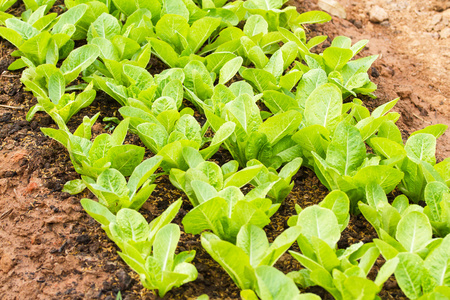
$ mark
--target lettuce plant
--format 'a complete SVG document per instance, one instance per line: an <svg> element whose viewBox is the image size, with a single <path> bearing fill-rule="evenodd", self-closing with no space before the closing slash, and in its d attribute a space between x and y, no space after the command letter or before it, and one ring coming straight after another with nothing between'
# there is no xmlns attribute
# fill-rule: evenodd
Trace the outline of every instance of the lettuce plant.
<svg viewBox="0 0 450 300"><path fill-rule="evenodd" d="M57 114L66 124L75 113L83 108L88 106L94 101L96 94L92 84L87 86L85 85L66 87L77 78L80 73L95 61L99 53L98 47L91 45L85 45L71 52L68 57L64 60L60 68L58 68L51 64L45 64L34 67L27 68L23 73L21 79L27 89L31 91L37 99L38 103L30 109L26 117L29 122L32 118L37 111L44 111L48 114L55 120ZM66 93L66 91L85 88L79 95Z"/></svg>
<svg viewBox="0 0 450 300"><path fill-rule="evenodd" d="M275 172L269 172L260 162L252 161L248 167L237 172L238 165L236 161L231 161L220 168L212 162L200 162L196 167L184 172L172 168L170 178L172 183L177 187L184 190L195 207L184 217L183 222L186 232L197 234L205 230L211 230L223 240L234 242L239 229L246 224L251 224L262 228L270 222L270 218L278 209L282 201L291 189L292 185L288 186L291 176L296 173L301 164L301 160L296 160L286 165L277 176ZM256 187L245 195L238 189L250 181ZM276 199L269 199L273 195Z"/></svg>
<svg viewBox="0 0 450 300"><path fill-rule="evenodd" d="M306 269L289 273L290 277L294 278L297 283L304 287L314 285L319 285L328 291L336 299L353 299L358 298L375 299L383 284L391 275L394 271L398 262L396 259L387 262L380 270L374 283L366 278L368 274L380 253L376 246L372 243L368 244L358 243L353 245L346 249L337 249L337 243L340 238L340 232L345 228L348 221L349 201L344 192L334 191L326 197L320 205L315 205L302 210L298 208L299 214L290 220L288 224L301 227L298 243L302 253L290 251L291 255L301 263Z"/></svg>
<svg viewBox="0 0 450 300"><path fill-rule="evenodd" d="M337 85L340 89L345 99L351 95L355 96L358 94L368 95L374 97L372 92L376 90L376 85L370 81L367 71L378 56L370 56L351 61L351 59L363 49L369 40L361 40L353 45L350 38L343 36L338 36L332 42L331 46L326 49L320 55L309 53L304 56L307 66L298 63L298 67L305 73L311 70L319 70L320 78L326 78L331 82Z"/></svg>
<svg viewBox="0 0 450 300"><path fill-rule="evenodd" d="M393 190L402 179L403 173L391 165L380 163L381 158L366 152L365 142L376 133L383 124L397 118L397 114L388 112L395 104L397 99L383 105L374 110L370 116L366 108L361 107L358 102L343 106L340 93L334 85L328 83L320 86L311 93L305 105L303 127L291 137L299 146L306 165L313 169L323 184L330 190L335 190L339 189L347 193L351 199L352 210L356 208L356 204L365 194L365 186L373 181L380 184L387 194ZM350 113L341 114L351 106Z"/></svg>
<svg viewBox="0 0 450 300"><path fill-rule="evenodd" d="M166 14L155 24L155 33L158 38L149 37L149 41L152 47L152 52L166 64L171 67L183 67L190 61L189 56L198 52L205 42L221 24L221 20L213 17L203 17L195 21L189 26L188 21L184 16L172 14Z"/></svg>
<svg viewBox="0 0 450 300"><path fill-rule="evenodd" d="M9 69L14 70L26 67L36 67L42 64L51 64L56 65L58 60L66 58L74 48L74 40L85 39L89 26L103 11L99 6L92 6L94 2L106 7L102 2L95 1L85 4L81 4L74 7L57 17L57 13L45 14L49 7L43 4L37 8L26 11L22 16L22 20L15 18L10 18L5 21L6 27L0 27L0 36L6 39L19 49L11 55L22 57L11 64ZM32 7L36 7L31 2L27 1Z"/></svg>
<svg viewBox="0 0 450 300"><path fill-rule="evenodd" d="M395 233L395 235L391 235L389 234L381 228L379 229L380 233L380 239L374 239L374 242L380 250L382 255L388 260L394 258L400 253L406 252L418 254L419 256L424 257L435 247L439 240L432 238L432 227L428 218L423 212L423 208L417 205L411 205L401 213L401 218L396 225L393 225Z"/></svg>
<svg viewBox="0 0 450 300"><path fill-rule="evenodd" d="M440 239L438 244L430 252L425 258L421 258L418 254L412 253L399 253L398 256L399 263L395 271L395 277L401 289L409 299L447 299L450 295L450 288L448 271L450 266L449 252L450 242L450 235L447 235L444 239Z"/></svg>
<svg viewBox="0 0 450 300"><path fill-rule="evenodd" d="M121 169L122 173L114 168L109 168L104 171L98 176L97 181L87 176L82 176L82 181L99 200L99 202L107 207L113 212L117 212L122 208L128 208L138 210L145 202L153 191L156 186L155 184L151 184L156 176L153 174L159 166L162 159L160 156L155 156L144 161L135 167L129 178L128 183L123 174L125 170Z"/></svg>
<svg viewBox="0 0 450 300"><path fill-rule="evenodd" d="M295 158L300 156L300 148L291 139L292 134L296 131L300 124L302 119L301 114L297 111L293 110L278 114L267 119L263 122L258 107L255 103L255 99L246 93L238 96L233 100L225 104L220 115L216 115L209 108L205 109L206 115L213 131L217 131L225 122L230 121L236 124L236 128L234 132L224 143L225 147L229 150L234 159L238 161L243 168L249 160L256 159L269 167L279 168L283 164Z"/></svg>
<svg viewBox="0 0 450 300"><path fill-rule="evenodd" d="M239 189L254 179L261 170L263 166L259 163L237 171L238 167L236 161L231 161L221 167L219 167L216 163L204 160L198 151L193 148L188 147L183 150L183 155L187 160L189 167L188 171L172 168L170 174L170 179L173 185L185 192L193 205L196 206L210 198L217 196L217 193L228 187L235 187ZM208 187L196 181L201 181L207 184ZM193 185L197 186L195 189Z"/></svg>
<svg viewBox="0 0 450 300"><path fill-rule="evenodd" d="M23 16L22 20L13 17L6 20L5 23L6 27L0 27L0 36L13 44L18 50L12 53L13 56L22 57L9 65L9 70L14 70L22 68L26 66L36 66L46 63L56 64L60 57L64 58L73 49L74 45L70 39L73 34L75 29L73 24L67 23L64 32L55 30L51 32L48 31L55 23L56 13L45 15L46 6L41 6L35 12L27 11Z"/></svg>
<svg viewBox="0 0 450 300"><path fill-rule="evenodd" d="M130 267L138 273L144 287L150 289L158 289L160 297L164 296L168 291L185 283L195 280L198 274L196 268L190 263L195 256L195 251L185 251L175 255L176 247L180 237L180 231L178 226L174 224L169 224L178 212L183 201L179 200L172 204L159 216L149 223L145 219L141 214L132 209L124 208L119 210L116 216L99 203L88 199L82 199L81 203L86 211L101 224L108 235L117 245L121 249L120 256Z"/></svg>
<svg viewBox="0 0 450 300"><path fill-rule="evenodd" d="M390 205L382 187L376 183L371 183L366 186L366 194L365 199L367 203L359 202L358 207L361 212L369 223L373 226L379 237L386 233L391 236L395 236L396 230L398 223L402 217L402 215L409 206L409 202L406 196L402 195L396 197L394 201Z"/></svg>
<svg viewBox="0 0 450 300"><path fill-rule="evenodd" d="M278 173L274 168L268 168L265 166L263 166L260 172L254 177L250 183L254 186L258 187L267 184L273 184L268 193L268 197L271 198L274 203L282 203L289 193L290 193L294 186L294 182L291 182L293 176L297 173L301 166L303 161L301 158L296 158L291 161L282 167ZM256 160L252 160L247 163L247 166L254 166L262 164Z"/></svg>
<svg viewBox="0 0 450 300"><path fill-rule="evenodd" d="M435 150L436 144L436 139L444 133L448 126L439 124L430 126L426 128L413 133L409 138L404 146L398 128L392 124L386 124L385 128L374 138L369 141L375 152L385 160L381 163L393 165L404 173L404 177L399 185L399 189L415 203L424 199L424 190L428 182L437 181L445 183L448 176L446 172L446 166L447 162L442 162L436 166Z"/></svg>
<svg viewBox="0 0 450 300"><path fill-rule="evenodd" d="M67 148L73 165L77 173L95 179L106 170L110 168L114 168L124 176L130 176L138 165L141 163L145 152L145 148L134 145L123 145L127 132L129 120L124 120L119 124L111 135L107 134L102 134L96 137L92 143L91 139L91 129L99 114L90 119L86 116L82 123L73 134L69 132L67 128L60 125L63 129L43 128L41 129L43 133L59 142ZM80 192L82 189L78 181L73 183L73 187L67 189L73 193Z"/></svg>
<svg viewBox="0 0 450 300"><path fill-rule="evenodd" d="M270 245L264 231L260 228L254 225L246 225L241 228L237 236L236 245L222 240L217 236L211 233L203 233L201 239L202 245L205 249L226 271L241 290L241 295L243 299L257 299L255 292L262 299L272 299L277 298L288 299L297 299L299 292L292 279L288 278L284 274L272 267L276 262L295 241L299 234L300 228L296 227L289 228L278 236Z"/></svg>
<svg viewBox="0 0 450 300"><path fill-rule="evenodd" d="M206 138L202 136L203 131L196 120L188 113L182 115L174 110L170 110L164 112L159 115L159 120L155 118L150 114L144 114L143 117L148 119L143 123L137 126L137 132L144 144L155 153L160 155L164 158L161 167L168 173L173 167L182 170L187 170L195 161L190 161L193 159L208 159L218 151L224 140L228 138L233 132L234 128L234 123L228 122L222 126L212 139ZM206 142L210 142L208 146L200 150ZM184 152L184 148L190 148L189 152ZM195 153L194 157L190 157L192 153ZM181 115L178 120L175 119ZM153 119L148 118L153 117Z"/></svg>
<svg viewBox="0 0 450 300"><path fill-rule="evenodd" d="M192 167L185 172L177 169L171 169L170 180L176 186L185 192L195 207L183 218L183 224L186 232L196 234L200 233L205 230L211 230L222 239L234 242L239 229L244 225L251 224L262 228L270 222L270 217L276 212L280 205L265 197L275 183L265 183L255 188L245 195L241 192L240 188L252 180L261 170L263 166L261 164L245 168L237 172L237 164L227 163L221 168L212 162L202 161L198 156L197 165Z"/></svg>

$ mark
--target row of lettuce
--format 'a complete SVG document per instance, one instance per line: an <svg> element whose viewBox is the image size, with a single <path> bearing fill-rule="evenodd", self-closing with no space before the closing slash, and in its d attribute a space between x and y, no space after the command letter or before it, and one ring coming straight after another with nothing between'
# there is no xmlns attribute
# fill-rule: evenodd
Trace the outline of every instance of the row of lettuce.
<svg viewBox="0 0 450 300"><path fill-rule="evenodd" d="M323 12L298 13L294 7L283 7L283 1L164 0L142 1L68 1L64 4L68 10L61 14L49 13L54 2L24 1L27 10L19 18L5 13L0 15L0 35L18 48L11 54L19 58L10 66L11 70L24 69L21 80L39 101L27 114L28 121L39 111L46 111L60 128L42 128L42 132L66 146L74 167L82 178L66 183L64 191L76 194L88 188L99 200L82 199L81 204L118 246L123 260L139 274L144 288L157 289L162 297L172 288L196 279L197 271L191 263L196 251L175 253L180 236L180 228L171 222L183 203L179 199L149 224L138 211L155 189L154 179L167 174L172 184L185 193L194 207L182 220L185 233L201 234L202 246L227 272L239 288L244 299L320 299L317 295L299 292L310 286L321 286L337 299L375 299L387 279L394 274L401 289L410 299L450 299L450 192L450 158L436 164L436 140L448 127L434 124L410 135L405 144L396 123L400 115L391 111L398 99L369 111L358 98L344 102L346 98L359 94L371 96L376 87L366 73L377 56L354 59L368 41L353 43L346 37L336 37L321 54L312 53L311 49L327 39L323 35L307 40L303 24L327 22L331 18ZM292 178L302 165L314 170L319 179L332 192L319 204L303 209L297 206L297 214L289 219L289 227L270 244L263 230L293 188ZM85 119L72 134L65 125L73 115L94 101L97 89L104 91L121 105L119 111L123 119L107 118L118 124L113 133L99 135L92 140L91 129L100 114ZM345 249L338 249L337 244L351 214L362 213L379 235L370 243L357 243ZM286 275L272 266L296 241L302 253L289 252L305 268ZM154 156L144 160L145 148L123 143L128 132L136 133ZM222 146L234 159L220 166L209 160ZM169 68L153 76L147 69L152 54ZM374 281L366 277L381 254L386 261ZM186 99L208 120L202 125L194 118L194 110L183 105ZM391 204L385 196L396 188L403 192Z"/></svg>

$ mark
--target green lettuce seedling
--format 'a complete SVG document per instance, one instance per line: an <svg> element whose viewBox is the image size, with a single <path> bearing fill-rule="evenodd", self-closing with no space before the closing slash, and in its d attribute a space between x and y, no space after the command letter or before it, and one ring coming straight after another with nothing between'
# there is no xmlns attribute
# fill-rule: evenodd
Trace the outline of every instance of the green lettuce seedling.
<svg viewBox="0 0 450 300"><path fill-rule="evenodd" d="M280 297L280 299L295 299L299 292L292 279L288 278L284 274L272 267L276 262L295 241L299 234L300 228L296 227L289 228L278 236L271 245L269 243L265 233L262 229L254 225L249 224L241 228L237 236L236 245L222 240L217 236L211 233L203 233L201 239L202 245L205 249L226 271L241 290L241 296L245 299L257 299L255 293L262 299L274 299L270 297Z"/></svg>
<svg viewBox="0 0 450 300"><path fill-rule="evenodd" d="M213 131L217 131L225 122L230 121L235 123L236 127L233 134L224 142L225 147L227 148L235 160L239 162L240 166L245 167L246 163L253 159L257 159L265 165L277 169L283 164L299 156L299 151L301 150L291 138L292 134L296 131L300 124L302 119L301 115L298 111L292 110L270 117L263 122L259 109L251 95L245 93L238 96L233 100L225 104L220 115L216 115L209 108L205 108L205 112Z"/></svg>
<svg viewBox="0 0 450 300"><path fill-rule="evenodd" d="M51 6L49 2L36 3L32 0L25 2L28 10L22 14L22 20L15 18L8 18L5 22L6 27L0 27L0 35L9 41L19 49L11 55L21 57L10 65L9 69L14 70L22 68L27 66L33 68L43 64L51 64L55 65L61 59L66 58L73 49L75 45L74 40L85 39L90 24L95 21L98 16L106 10L106 5L97 1L79 4L57 17L57 13L45 14Z"/></svg>
<svg viewBox="0 0 450 300"><path fill-rule="evenodd" d="M118 211L116 216L100 203L87 199L82 199L81 203L84 209L96 220L100 223L108 235L117 245L121 249L120 256L129 266L139 274L142 283L145 288L158 290L161 297L173 288L196 279L198 273L194 266L188 263L195 257L195 251L185 251L175 255L176 246L180 237L180 231L178 226L174 224L169 224L178 212L183 201L178 200L167 208L163 213L148 224L144 217L133 209L124 208Z"/></svg>
<svg viewBox="0 0 450 300"><path fill-rule="evenodd" d="M353 245L346 249L337 249L337 243L340 238L340 233L347 225L349 213L349 200L345 193L338 191L334 191L326 197L319 206L315 205L302 210L298 206L299 215L289 220L289 225L301 228L300 234L297 241L302 253L290 251L291 255L301 263L307 269L299 271L291 272L288 276L294 278L296 282L304 287L318 285L324 288L336 299L353 299L358 298L375 299L383 284L391 275L397 266L398 260L394 259L386 263L380 270L374 283L366 278L368 274L378 257L380 252L373 243L365 244L361 242Z"/></svg>
<svg viewBox="0 0 450 300"><path fill-rule="evenodd" d="M322 78L326 77L328 81L338 86L342 93L344 99L351 95L355 96L359 94L367 95L375 97L372 93L377 88L375 84L371 82L367 72L371 65L378 57L378 55L365 57L351 61L351 59L363 49L369 40L361 40L353 45L350 38L343 36L338 36L332 42L331 46L326 49L321 55L310 53L304 56L307 66L300 64L296 65L305 73L311 70L317 70Z"/></svg>
<svg viewBox="0 0 450 300"><path fill-rule="evenodd" d="M398 188L415 203L424 199L424 191L427 184L434 181L445 183L448 176L446 169L448 162L444 161L436 165L435 151L436 147L436 139L444 133L448 126L440 124L433 125L419 131L413 133L409 138L404 146L402 140L396 137L400 135L399 129L391 125L378 135L378 137L370 139L373 150L385 160L381 163L392 165L405 174Z"/></svg>
<svg viewBox="0 0 450 300"><path fill-rule="evenodd" d="M92 89L93 85L85 85L66 87L77 78L82 71L90 66L96 59L99 54L99 50L97 46L89 45L85 45L71 52L68 57L64 60L60 68L58 68L51 64L43 64L35 68L31 67L25 70L22 75L21 80L29 91L30 89L38 100L38 104L32 107L26 116L29 122L37 111L44 111L50 115L55 121L57 114L65 123L76 113L83 108L91 104L95 98L96 92ZM66 91L85 88L82 92L76 96L75 93L67 94Z"/></svg>
<svg viewBox="0 0 450 300"><path fill-rule="evenodd" d="M421 258L418 254L405 252L398 254L399 263L395 271L395 277L399 286L409 299L447 299L450 295L450 288L448 280L448 272L450 265L450 258L448 250L450 246L450 235L443 239L440 239L438 244L430 252L425 258Z"/></svg>
<svg viewBox="0 0 450 300"><path fill-rule="evenodd" d="M395 235L391 235L381 228L379 229L380 233L379 239L374 239L374 242L380 250L382 255L388 260L397 256L397 254L405 252L417 254L424 258L440 241L432 238L432 227L428 218L423 212L423 208L417 205L411 205L401 213L401 218L395 227L394 226Z"/></svg>
<svg viewBox="0 0 450 300"><path fill-rule="evenodd" d="M119 124L111 135L107 134L102 134L96 137L93 142L91 140L91 129L99 115L99 113L91 119L85 117L82 123L72 135L62 121L58 125L64 129L42 128L43 133L59 142L67 148L73 165L77 173L96 179L101 173L110 168L113 168L121 172L123 176L130 176L138 165L141 163L145 153L145 148L134 145L123 145L127 132L129 122L128 118ZM68 184L67 191L73 193L77 193L83 190L79 180Z"/></svg>
<svg viewBox="0 0 450 300"><path fill-rule="evenodd" d="M113 212L117 212L122 208L128 208L138 210L146 201L156 186L155 184L151 184L156 176L153 174L159 166L163 157L155 156L144 161L135 167L129 178L128 183L123 174L128 166L123 166L121 172L113 168L109 168L104 171L98 176L97 181L87 176L82 176L82 180L85 186L98 198L100 203L104 205Z"/></svg>

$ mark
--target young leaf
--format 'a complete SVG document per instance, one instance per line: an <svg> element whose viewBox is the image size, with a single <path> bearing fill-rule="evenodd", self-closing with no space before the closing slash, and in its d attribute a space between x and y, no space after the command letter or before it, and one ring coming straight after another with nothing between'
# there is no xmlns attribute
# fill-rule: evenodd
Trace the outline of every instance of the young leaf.
<svg viewBox="0 0 450 300"><path fill-rule="evenodd" d="M88 67L96 60L100 53L99 48L95 45L84 45L71 52L64 62L62 64L60 69L64 76L67 85L71 82L76 79L80 72Z"/></svg>
<svg viewBox="0 0 450 300"><path fill-rule="evenodd" d="M336 217L332 211L328 209L317 206L311 206L303 210L299 215L297 225L301 226L301 232L305 237L309 239L314 236L319 238L324 241L333 249L336 245L336 244L340 238L340 228Z"/></svg>
<svg viewBox="0 0 450 300"><path fill-rule="evenodd" d="M340 121L342 108L342 95L339 89L334 84L323 84L313 91L306 101L304 114L306 126L318 124L324 127L333 132Z"/></svg>
<svg viewBox="0 0 450 300"><path fill-rule="evenodd" d="M397 228L396 239L404 246L406 250L412 253L417 251L421 249L425 246L431 241L432 237L432 229L429 220L425 214L415 211L413 211L403 216L403 217L398 224Z"/></svg>

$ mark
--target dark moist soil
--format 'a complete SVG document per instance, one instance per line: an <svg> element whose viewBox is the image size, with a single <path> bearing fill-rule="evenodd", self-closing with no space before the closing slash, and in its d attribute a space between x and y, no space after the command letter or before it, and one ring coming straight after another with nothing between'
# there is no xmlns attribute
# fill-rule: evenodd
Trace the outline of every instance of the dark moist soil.
<svg viewBox="0 0 450 300"><path fill-rule="evenodd" d="M7 67L13 60L9 55L15 48L6 41L0 40L0 262L0 299L114 299L120 290L124 299L159 299L154 293L143 288L137 275L124 264L116 253L118 249L106 236L98 224L83 211L79 201L83 198L93 198L92 192L86 191L75 197L61 191L65 182L79 177L73 168L65 147L41 134L40 127L55 127L50 117L39 112L30 123L25 120L26 111L37 102L31 93L23 91L19 72L7 72ZM380 53L388 48L392 57L382 58L375 63L369 74L379 88L376 92L378 99L364 98L366 105L372 109L398 96L402 97L397 109L403 114L399 122L405 138L414 130L439 121L447 124L448 90L431 89L427 86L426 67L421 78L411 77L410 70L401 64L408 60L408 66L417 63L412 55L406 58L400 54L399 45L394 43L395 33L387 27L368 23L366 15L357 14L366 7L363 0L345 6L349 14L348 21L337 18L325 25L311 25L307 27L309 37L324 34L331 36L319 51L328 46L335 35L348 35L355 41L368 37L375 37L375 43L371 42L369 49L361 52L362 56ZM199 273L197 280L174 289L167 294L165 299L194 299L202 294L207 294L212 299L239 299L239 290L219 265L202 249L199 237L183 233L177 251L196 250L197 254L193 262ZM283 205L265 229L271 241L288 227L286 222L290 216L295 214L295 203L303 208L320 202L328 192L310 169L302 168L294 177L295 186ZM149 222L160 214L172 203L181 197L184 203L174 222L182 227L181 220L192 207L184 194L172 186L166 175L157 179L157 187L147 202L140 211ZM108 131L108 124L101 121L105 117L118 116L119 104L100 91L93 104L73 117L68 125L72 133L85 115L91 117L99 111L102 113L92 131L94 136ZM376 237L375 231L362 216L352 216L338 243L339 248L345 248L360 241L369 242ZM392 276L385 284L380 294L381 299L406 299ZM285 273L299 269L301 265L286 253L275 266ZM448 134L439 140L437 156L440 161L449 155ZM318 8L310 1L290 1L290 5L296 5L301 12ZM221 150L211 159L222 164L232 159L228 152ZM165 68L153 57L150 63L152 75L160 72ZM306 290L320 295L324 299L333 299L330 295L318 286ZM439 93L446 97L442 103L428 102L425 95L434 96ZM381 256L369 276L372 280L383 263ZM129 134L126 142L143 146L136 135ZM393 44L377 42L382 32ZM20 14L21 6L15 6L12 11ZM412 91L407 88L412 82L417 88ZM396 91L399 87L403 88L400 96ZM298 245L293 245L292 250L298 251Z"/></svg>

